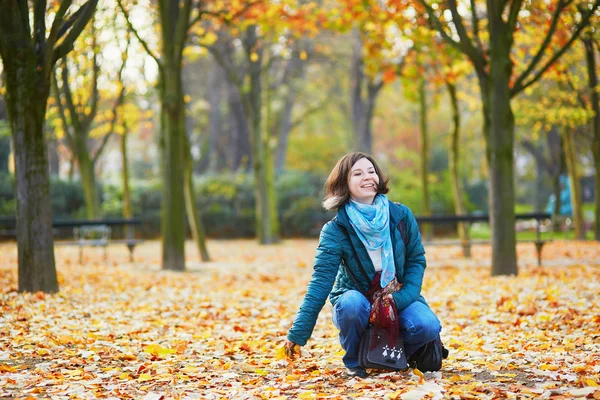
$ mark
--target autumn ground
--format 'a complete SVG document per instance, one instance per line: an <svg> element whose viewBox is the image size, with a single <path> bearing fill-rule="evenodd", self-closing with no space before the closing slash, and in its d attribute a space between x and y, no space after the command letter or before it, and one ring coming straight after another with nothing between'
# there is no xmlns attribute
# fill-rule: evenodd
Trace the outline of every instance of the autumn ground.
<svg viewBox="0 0 600 400"><path fill-rule="evenodd" d="M441 372L422 376L415 372L378 374L373 371L367 380L345 379L336 329L330 321L332 308L327 303L301 359L291 364L281 357L281 345L301 300L309 277L316 244L314 240L292 240L273 247L260 247L251 241L209 241L213 262L201 265L189 242L188 272L178 273L159 271L160 244L148 241L136 251L136 263L129 264L125 247L110 247L108 263L103 261L100 249L86 249L84 264L79 266L76 248L58 247L56 253L61 292L57 295L17 294L16 245L0 243L0 399L22 397L63 399L70 398L244 398L564 398L583 397L600 399L600 244L555 241L544 249L545 267L535 268L533 246L525 244L519 246L520 273L518 277L489 277L489 247L475 247L473 260L462 259L458 247L428 248L428 263L423 292L444 325L442 336L451 353Z"/></svg>

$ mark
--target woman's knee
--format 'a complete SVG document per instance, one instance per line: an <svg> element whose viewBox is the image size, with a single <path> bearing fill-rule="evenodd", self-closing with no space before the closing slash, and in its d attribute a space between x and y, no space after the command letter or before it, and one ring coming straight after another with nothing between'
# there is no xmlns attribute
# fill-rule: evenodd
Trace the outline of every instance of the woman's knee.
<svg viewBox="0 0 600 400"><path fill-rule="evenodd" d="M340 296L336 305L338 316L338 323L341 318L347 323L352 323L354 322L367 323L370 310L370 305L367 299L360 292L353 290L349 290Z"/></svg>
<svg viewBox="0 0 600 400"><path fill-rule="evenodd" d="M404 329L408 332L411 337L419 337L419 341L428 342L436 338L439 334L441 330L441 325L439 320L435 314L425 305L419 304L418 310L413 310L414 312L409 312L404 315L402 315L400 319Z"/></svg>

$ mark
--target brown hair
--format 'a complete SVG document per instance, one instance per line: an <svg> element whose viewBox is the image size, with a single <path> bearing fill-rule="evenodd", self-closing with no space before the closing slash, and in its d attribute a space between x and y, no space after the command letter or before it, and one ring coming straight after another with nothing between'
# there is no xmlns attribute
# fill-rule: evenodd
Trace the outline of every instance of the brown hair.
<svg viewBox="0 0 600 400"><path fill-rule="evenodd" d="M377 194L386 194L389 190L388 186L389 178L384 176L377 164L371 156L365 153L359 152L354 152L345 155L338 161L326 180L325 187L325 197L323 203L323 207L328 210L333 210L338 208L346 203L350 197L348 181L352 166L358 161L363 158L368 159L373 164L375 171L379 178L379 183L377 189Z"/></svg>

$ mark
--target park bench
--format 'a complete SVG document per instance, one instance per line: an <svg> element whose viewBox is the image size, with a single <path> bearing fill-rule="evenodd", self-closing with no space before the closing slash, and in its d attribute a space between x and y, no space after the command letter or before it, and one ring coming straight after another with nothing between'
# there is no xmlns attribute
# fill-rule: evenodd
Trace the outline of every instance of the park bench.
<svg viewBox="0 0 600 400"><path fill-rule="evenodd" d="M55 236L60 229L73 228L73 241L55 241L55 245L77 245L79 248L79 260L81 264L83 260L83 248L87 246L104 248L104 255L105 261L108 257L107 249L109 244L125 244L129 251L130 261L133 262L133 253L136 246L144 241L140 239L135 239L134 230L134 226L142 224L140 219L106 219L102 220L55 220L52 225ZM13 217L2 217L0 220L0 233L4 236L16 237L16 219ZM124 227L126 232L124 239L111 239L113 227Z"/></svg>
<svg viewBox="0 0 600 400"><path fill-rule="evenodd" d="M518 239L517 242L529 242L535 245L537 256L538 266L541 266L542 256L542 250L545 244L553 240L541 237L542 227L542 223L550 219L552 214L546 213L524 213L515 215L516 221L535 221L535 228L536 236L532 239ZM489 215L483 214L479 215L445 215L419 216L415 217L420 226L426 223L435 224L446 224L465 223L484 222L489 223ZM471 239L463 241L454 239L448 240L423 240L424 246L448 245L461 245L463 249L463 255L466 256L470 253L471 246L477 244L490 244L492 239Z"/></svg>

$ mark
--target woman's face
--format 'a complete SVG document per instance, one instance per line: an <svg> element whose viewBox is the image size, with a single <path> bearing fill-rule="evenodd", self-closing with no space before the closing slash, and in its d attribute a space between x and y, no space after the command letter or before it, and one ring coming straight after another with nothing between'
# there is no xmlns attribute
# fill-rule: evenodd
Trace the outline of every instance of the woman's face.
<svg viewBox="0 0 600 400"><path fill-rule="evenodd" d="M365 204L372 204L378 190L379 178L372 163L366 158L360 158L351 168L348 181L350 196L354 201Z"/></svg>

